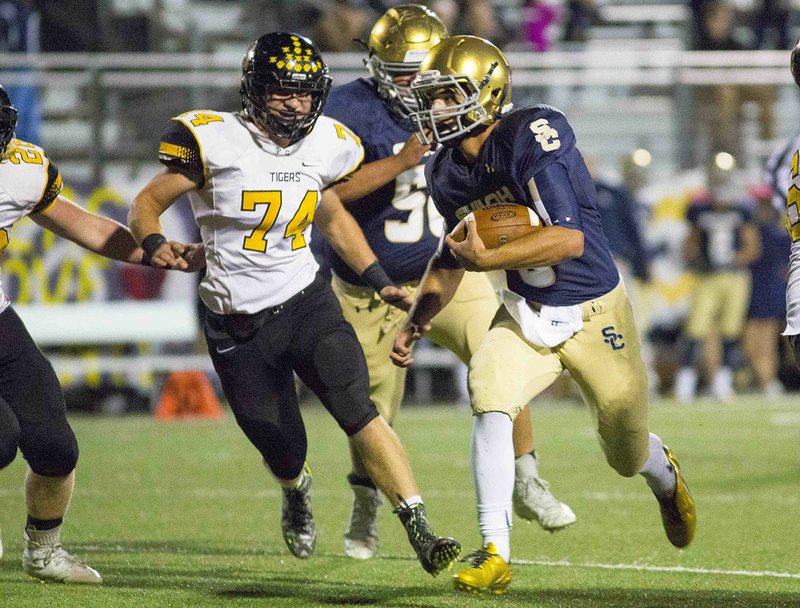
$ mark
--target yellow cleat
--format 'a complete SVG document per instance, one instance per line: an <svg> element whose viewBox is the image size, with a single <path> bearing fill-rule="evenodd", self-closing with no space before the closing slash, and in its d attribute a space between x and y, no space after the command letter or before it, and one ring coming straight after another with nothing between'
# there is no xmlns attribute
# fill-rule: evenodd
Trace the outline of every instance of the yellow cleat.
<svg viewBox="0 0 800 608"><path fill-rule="evenodd" d="M504 594L512 579L511 572L508 564L498 553L493 543L488 543L484 549L477 550L468 555L464 561L469 561L470 565L454 575L453 582L456 590L477 593L487 592L494 594Z"/></svg>
<svg viewBox="0 0 800 608"><path fill-rule="evenodd" d="M695 534L696 522L696 510L694 501L682 476L677 459L670 449L664 446L665 455L674 468L676 476L676 489L672 497L665 499L659 499L663 525L669 541L678 548L683 548L690 544Z"/></svg>

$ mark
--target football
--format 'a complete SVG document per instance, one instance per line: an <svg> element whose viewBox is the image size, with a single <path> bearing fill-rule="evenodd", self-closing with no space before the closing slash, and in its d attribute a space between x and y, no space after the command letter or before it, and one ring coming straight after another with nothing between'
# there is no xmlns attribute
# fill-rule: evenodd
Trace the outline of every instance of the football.
<svg viewBox="0 0 800 608"><path fill-rule="evenodd" d="M478 233L487 249L492 249L513 241L540 228L541 224L539 218L533 210L523 205L509 204L501 204L482 208L469 213L474 217ZM451 237L457 242L463 241L466 236L466 218L463 219L451 233Z"/></svg>

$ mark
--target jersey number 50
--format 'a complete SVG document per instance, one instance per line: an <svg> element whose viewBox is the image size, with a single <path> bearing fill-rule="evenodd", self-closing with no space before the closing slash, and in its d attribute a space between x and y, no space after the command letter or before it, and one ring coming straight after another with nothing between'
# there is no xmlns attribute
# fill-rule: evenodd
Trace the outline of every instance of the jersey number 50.
<svg viewBox="0 0 800 608"><path fill-rule="evenodd" d="M396 209L409 212L406 220L389 219L385 221L384 228L386 240L391 243L415 243L423 238L425 227L425 213L427 209L427 221L429 229L434 236L440 236L443 228L443 219L436 209L432 201L425 191L426 182L424 172L424 165L420 164L398 175L395 182L395 191L391 204ZM395 154L403 147L403 143L397 143L392 150Z"/></svg>

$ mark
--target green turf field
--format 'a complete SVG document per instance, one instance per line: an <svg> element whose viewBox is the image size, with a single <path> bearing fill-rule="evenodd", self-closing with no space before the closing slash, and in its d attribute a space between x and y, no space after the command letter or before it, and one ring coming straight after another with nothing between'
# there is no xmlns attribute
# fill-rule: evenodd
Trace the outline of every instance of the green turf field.
<svg viewBox="0 0 800 608"><path fill-rule="evenodd" d="M82 452L76 492L64 532L65 545L103 573L106 582L100 589L39 584L21 570L21 527L24 521L21 457L0 476L0 523L7 552L0 563L0 607L32 607L336 606L451 607L496 605L536 607L701 607L800 606L800 397L787 397L774 403L745 398L729 406L705 403L687 408L660 402L651 408L651 425L677 453L698 505L698 533L692 546L682 551L672 548L663 534L656 504L642 478L622 479L605 465L584 407L546 404L533 411L543 476L550 480L555 494L573 507L579 522L561 533L547 534L534 525L516 519L512 539L514 581L504 597L477 597L455 594L447 574L432 579L415 562L401 527L387 507L381 517L381 557L367 562L350 561L342 552L342 536L351 498L344 477L348 470L346 441L319 406L304 409L310 437L310 461L314 477L314 504L319 537L316 556L306 562L294 559L284 547L279 530L280 494L230 416L223 422L157 423L147 418L73 418ZM445 406L434 408L407 407L396 426L408 449L434 529L459 538L466 549L479 545L469 461L470 416L466 410Z"/></svg>

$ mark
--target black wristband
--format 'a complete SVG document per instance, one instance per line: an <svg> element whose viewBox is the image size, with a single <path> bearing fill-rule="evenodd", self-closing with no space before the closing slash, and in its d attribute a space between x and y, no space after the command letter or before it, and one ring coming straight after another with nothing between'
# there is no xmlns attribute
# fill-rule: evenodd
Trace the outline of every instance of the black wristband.
<svg viewBox="0 0 800 608"><path fill-rule="evenodd" d="M144 251L141 263L144 265L150 265L150 260L159 247L168 242L168 239L163 234L157 233L152 233L144 238L141 244L141 246Z"/></svg>
<svg viewBox="0 0 800 608"><path fill-rule="evenodd" d="M377 260L366 268L360 277L365 283L374 289L378 294L384 287L395 284L390 278Z"/></svg>

